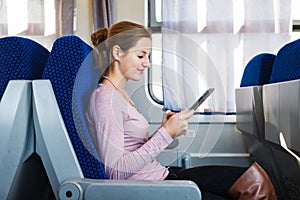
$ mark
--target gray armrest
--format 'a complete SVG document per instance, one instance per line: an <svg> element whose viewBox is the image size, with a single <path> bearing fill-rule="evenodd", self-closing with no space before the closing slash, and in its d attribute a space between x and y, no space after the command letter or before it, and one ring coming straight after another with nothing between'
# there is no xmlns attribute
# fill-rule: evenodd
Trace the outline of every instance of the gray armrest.
<svg viewBox="0 0 300 200"><path fill-rule="evenodd" d="M57 189L62 182L73 177L83 178L83 174L79 165L65 126L59 109L57 103L51 84L49 80L35 80L32 82L33 94L33 113L34 125L36 133L36 150L42 160L54 192L58 190Z"/></svg>
<svg viewBox="0 0 300 200"><path fill-rule="evenodd" d="M148 200L180 200L184 199L195 200L201 200L201 194L199 189L196 184L190 181L149 181L111 180L104 180L82 179L71 179L63 183L62 183L59 189L59 198L63 200L70 200L76 199L81 200L86 199L91 200L95 199L100 200L136 200L141 200L139 199Z"/></svg>
<svg viewBox="0 0 300 200"><path fill-rule="evenodd" d="M19 80L13 80L9 82L0 102L0 129L1 133L0 148L0 175L1 179L0 190L1 198L5 199L9 199L9 192L12 186L21 162L26 158L26 151L33 148L33 143L27 145L29 149L25 149L27 142L30 142L30 135L33 135L31 103L31 81Z"/></svg>

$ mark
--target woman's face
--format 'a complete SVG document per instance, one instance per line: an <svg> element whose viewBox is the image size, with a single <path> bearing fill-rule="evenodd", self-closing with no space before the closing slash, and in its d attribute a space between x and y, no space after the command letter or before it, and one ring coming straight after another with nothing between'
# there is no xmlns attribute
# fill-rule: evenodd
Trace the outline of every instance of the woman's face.
<svg viewBox="0 0 300 200"><path fill-rule="evenodd" d="M120 70L123 76L126 80L133 80L137 81L141 79L143 73L146 68L150 67L150 60L149 60L151 48L151 40L148 38L141 38L137 43L135 46L130 49L120 57Z"/></svg>

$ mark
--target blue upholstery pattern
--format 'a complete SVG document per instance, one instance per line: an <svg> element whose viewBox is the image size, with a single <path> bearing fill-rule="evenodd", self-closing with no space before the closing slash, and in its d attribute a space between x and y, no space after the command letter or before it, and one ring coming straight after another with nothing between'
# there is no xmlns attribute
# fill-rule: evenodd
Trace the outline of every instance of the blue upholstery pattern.
<svg viewBox="0 0 300 200"><path fill-rule="evenodd" d="M262 53L255 56L249 61L244 70L243 76L241 82L240 87L252 86L257 85L261 85L268 84L272 71L272 69L276 55L269 53Z"/></svg>
<svg viewBox="0 0 300 200"><path fill-rule="evenodd" d="M54 42L50 55L43 74L43 79L50 79L57 101L60 110L67 130L74 149L85 178L102 179L107 178L102 163L87 150L78 134L73 118L72 107L72 94L76 76L83 62L90 52L91 52L92 48L78 37L71 35L67 35L59 38Z"/></svg>
<svg viewBox="0 0 300 200"><path fill-rule="evenodd" d="M19 37L15 36L6 37L0 38L0 101L2 96L9 81L10 80L24 79L26 80L41 79L44 67L49 55L49 51L38 43L34 41L27 38Z"/></svg>
<svg viewBox="0 0 300 200"><path fill-rule="evenodd" d="M270 83L274 83L279 82L300 79L300 39L297 40L287 44L280 49L275 60L272 72L270 79Z"/></svg>

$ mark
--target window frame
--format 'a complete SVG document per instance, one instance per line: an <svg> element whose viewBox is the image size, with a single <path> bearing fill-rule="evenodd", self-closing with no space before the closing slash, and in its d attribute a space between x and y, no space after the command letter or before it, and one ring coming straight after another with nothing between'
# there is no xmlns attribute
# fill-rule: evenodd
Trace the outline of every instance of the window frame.
<svg viewBox="0 0 300 200"><path fill-rule="evenodd" d="M161 30L162 22L158 22L156 19L156 1L154 0L148 0L148 26L151 30L153 32L161 32Z"/></svg>

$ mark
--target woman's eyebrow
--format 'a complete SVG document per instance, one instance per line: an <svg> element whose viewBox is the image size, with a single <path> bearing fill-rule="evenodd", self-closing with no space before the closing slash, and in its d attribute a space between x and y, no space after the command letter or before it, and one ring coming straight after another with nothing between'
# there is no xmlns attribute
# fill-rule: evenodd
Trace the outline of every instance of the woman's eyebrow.
<svg viewBox="0 0 300 200"><path fill-rule="evenodd" d="M144 50L140 50L141 53L145 54L149 54L151 53Z"/></svg>

